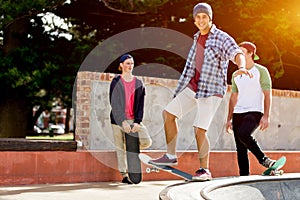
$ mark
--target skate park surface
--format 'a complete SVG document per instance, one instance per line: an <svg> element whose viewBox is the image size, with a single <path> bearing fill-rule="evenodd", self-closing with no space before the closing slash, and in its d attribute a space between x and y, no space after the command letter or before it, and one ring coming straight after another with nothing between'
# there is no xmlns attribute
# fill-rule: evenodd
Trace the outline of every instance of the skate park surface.
<svg viewBox="0 0 300 200"><path fill-rule="evenodd" d="M200 182L191 182L183 184L179 184L171 186L163 190L160 194L160 199L165 200L191 200L202 199L225 200L223 199L237 200L241 199L246 200L254 199L252 200L262 199L271 200L282 199L287 200L300 199L300 173L291 173L289 174L284 174L281 176L267 176L255 175L251 176L235 177L217 178L212 181Z"/></svg>
<svg viewBox="0 0 300 200"><path fill-rule="evenodd" d="M267 176L255 175L243 177L224 177L216 178L211 181L201 182L186 182L182 180L160 181L144 181L136 185L130 185L117 182L103 182L83 183L61 184L47 184L37 185L15 186L4 186L0 187L0 200L46 200L50 199L61 200L92 200L96 199L125 200L151 200L155 199L168 200L194 200L209 199L236 200L240 199L245 200L256 199L277 200L275 199L291 200L300 199L300 173L286 173L280 176Z"/></svg>

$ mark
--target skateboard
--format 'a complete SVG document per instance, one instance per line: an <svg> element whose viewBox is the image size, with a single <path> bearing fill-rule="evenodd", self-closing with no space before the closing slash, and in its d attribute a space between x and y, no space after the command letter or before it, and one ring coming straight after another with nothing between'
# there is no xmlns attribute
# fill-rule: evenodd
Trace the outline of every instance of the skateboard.
<svg viewBox="0 0 300 200"><path fill-rule="evenodd" d="M142 179L141 164L139 157L140 149L139 139L138 132L134 133L125 133L126 147L126 153L128 169L128 177L129 181L135 184L136 184L140 183Z"/></svg>
<svg viewBox="0 0 300 200"><path fill-rule="evenodd" d="M286 158L287 157L283 156L277 160L274 165L270 167L266 170L264 171L262 175L267 175L272 176L277 175L281 175L285 172L282 170L280 170L284 165L286 162Z"/></svg>
<svg viewBox="0 0 300 200"><path fill-rule="evenodd" d="M155 172L159 172L159 170L162 170L170 173L183 179L187 181L192 181L192 175L190 174L175 168L171 167L172 166L160 165L156 165L148 162L153 159L149 156L145 154L140 154L139 157L141 161L147 165L151 166L153 168L146 168L146 172L149 173L154 171Z"/></svg>

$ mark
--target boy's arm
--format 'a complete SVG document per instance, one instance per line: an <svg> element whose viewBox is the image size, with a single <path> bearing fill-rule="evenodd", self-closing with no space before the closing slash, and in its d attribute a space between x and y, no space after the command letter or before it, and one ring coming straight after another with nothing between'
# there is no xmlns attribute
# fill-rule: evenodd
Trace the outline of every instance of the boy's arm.
<svg viewBox="0 0 300 200"><path fill-rule="evenodd" d="M236 93L232 93L230 97L228 109L228 113L226 125L226 132L229 133L232 131L232 122L231 122L233 114L234 108L237 102L238 94L239 93L234 92Z"/></svg>
<svg viewBox="0 0 300 200"><path fill-rule="evenodd" d="M272 99L272 94L270 90L265 90L263 91L264 97L264 113L260 121L260 130L262 130L262 131L268 128L269 127L270 119L270 114Z"/></svg>

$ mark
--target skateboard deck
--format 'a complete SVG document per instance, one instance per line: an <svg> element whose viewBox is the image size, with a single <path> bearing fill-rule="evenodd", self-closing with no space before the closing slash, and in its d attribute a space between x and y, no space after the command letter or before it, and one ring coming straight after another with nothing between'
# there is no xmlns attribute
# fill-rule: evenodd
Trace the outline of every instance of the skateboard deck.
<svg viewBox="0 0 300 200"><path fill-rule="evenodd" d="M136 184L140 183L142 179L141 164L139 157L140 149L139 143L139 139L138 132L134 133L131 133L125 134L126 146L126 153L128 169L128 175L129 181L135 184Z"/></svg>
<svg viewBox="0 0 300 200"><path fill-rule="evenodd" d="M190 181L192 180L192 175L190 174L175 168L170 166L162 165L156 165L148 162L153 159L149 156L145 154L140 154L139 157L141 161L147 165L148 165L154 168L148 168L147 167L146 172L149 173L152 171L158 172L160 171L156 169L160 169L164 171L168 172L185 180Z"/></svg>
<svg viewBox="0 0 300 200"><path fill-rule="evenodd" d="M277 160L274 165L270 167L266 170L264 171L262 175L281 175L283 174L283 170L280 170L284 165L286 162L286 158L287 157L283 156Z"/></svg>

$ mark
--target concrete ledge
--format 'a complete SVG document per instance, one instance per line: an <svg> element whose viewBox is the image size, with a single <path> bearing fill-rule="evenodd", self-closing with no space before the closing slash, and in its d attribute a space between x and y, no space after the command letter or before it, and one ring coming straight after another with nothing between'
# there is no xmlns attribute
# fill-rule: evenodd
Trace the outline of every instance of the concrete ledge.
<svg viewBox="0 0 300 200"><path fill-rule="evenodd" d="M0 138L0 151L76 151L77 147L77 142L75 141L53 140L31 140L19 138Z"/></svg>
<svg viewBox="0 0 300 200"><path fill-rule="evenodd" d="M264 176L258 175L238 177L216 178L211 181L201 182L191 182L178 184L169 186L162 191L159 196L161 200L179 200L186 199L184 200L201 199L230 199L234 200L241 199L245 200L252 199L264 199L268 200L279 199L299 199L300 195L300 173L291 173L289 174L285 174L281 176Z"/></svg>
<svg viewBox="0 0 300 200"><path fill-rule="evenodd" d="M226 195L226 198L234 199L243 198L235 192L233 191L238 188L231 186L248 186L243 188L244 191L242 192L245 197L243 199L250 195L252 199L255 195L258 199L262 197L266 199L276 199L280 197L285 197L284 199L300 199L300 173L293 173L289 174L285 174L281 176L255 176L232 178L226 179L216 183L213 183L201 190L200 195L205 199L217 199ZM258 190L253 190L254 187ZM242 191L237 191L240 193Z"/></svg>
<svg viewBox="0 0 300 200"><path fill-rule="evenodd" d="M120 181L122 178L117 169L117 165L116 156L114 151L79 151L75 152L55 151L15 151L6 151L0 153L0 185L15 185L44 184L67 183L92 182L97 182ZM210 169L215 178L219 177L238 176L238 171L236 161L236 153L231 151L213 151L210 157ZM277 152L266 152L268 156L276 159L284 155L287 157L287 162L283 169L287 173L292 173L299 172L300 151L279 151ZM197 152L191 151L187 152L177 152L180 155L178 168L189 173L193 174L199 166L199 162L197 156ZM179 178L167 172L162 171L158 172L146 173L146 166L142 164L143 176L143 181L180 180ZM264 168L258 164L255 158L250 153L251 170L251 174L261 174ZM158 157L165 152L157 151L142 151L153 157Z"/></svg>

